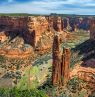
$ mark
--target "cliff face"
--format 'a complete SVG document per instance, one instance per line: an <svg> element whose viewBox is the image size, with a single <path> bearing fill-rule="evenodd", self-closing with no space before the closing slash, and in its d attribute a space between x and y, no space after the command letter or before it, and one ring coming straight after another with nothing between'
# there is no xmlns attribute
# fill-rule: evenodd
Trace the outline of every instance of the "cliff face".
<svg viewBox="0 0 95 97"><path fill-rule="evenodd" d="M23 17L21 16L17 17L1 16L0 19L0 41L3 42L7 40L8 38L8 41L12 41L12 40L16 39L17 36L23 38L24 42L23 44L25 44L26 43L31 45L34 49L34 50L41 51L42 54L44 52L42 51L46 51L52 47L53 38L54 30L59 31L59 32L62 31L62 20L59 16L58 18L53 17L53 18L50 16L44 17L46 16L39 16L35 17L33 16ZM14 52L17 50L17 53L14 55L18 55L19 48L17 46L17 48ZM13 48L13 46L10 47L11 50L10 51L14 48L15 50L15 44ZM4 54L7 52L3 50ZM3 54L2 52L1 54ZM6 48L6 45L5 46ZM9 56L9 53L8 54Z"/></svg>
<svg viewBox="0 0 95 97"><path fill-rule="evenodd" d="M65 28L70 31L76 31L76 32L80 29L88 31L89 29L90 22L90 18L86 18L74 17L69 17L65 19L64 20L64 28Z"/></svg>
<svg viewBox="0 0 95 97"><path fill-rule="evenodd" d="M0 29L2 30L3 29L7 29L12 31L15 30L21 31L25 29L27 24L26 21L27 23L27 18L25 17L13 17L5 16L1 16L0 19Z"/></svg>
<svg viewBox="0 0 95 97"><path fill-rule="evenodd" d="M31 16L23 17L21 16L17 17L1 16L0 19L0 31L6 31L4 32L8 34L8 36L10 36L12 38L16 37L18 35L24 39L25 43L27 43L31 45L35 48L37 46L38 42L42 40L41 37L42 39L42 33L46 32L50 32L54 33L54 30L60 32L64 31L63 30L63 21L61 17L47 16L48 17L42 16L36 16L38 17ZM48 37L52 37L52 33L50 36L45 35Z"/></svg>
<svg viewBox="0 0 95 97"><path fill-rule="evenodd" d="M5 34L5 36L0 35L0 38L1 42L5 41L7 36L10 36L12 38L16 37L18 35L24 39L24 42L29 44L33 46L33 48L39 47L38 46L39 41L41 44L44 39L44 37L48 39L49 41L49 36L51 41L52 33L53 35L55 31L56 31L61 34L63 33L64 29L65 28L71 30L77 31L77 30L82 28L83 26L84 25L87 23L87 25L90 23L85 20L85 19L80 21L78 18L73 18L75 19L70 18L66 18L66 21L63 20L62 17L58 16L46 16L48 17L42 16L36 16L38 17L32 16L25 16L13 17L5 16L1 16L0 19L0 32L2 32L2 30ZM47 42L43 43L46 44L47 44ZM48 34L49 31L50 34ZM45 46L44 46L45 48L47 47ZM44 32L48 32L46 33L45 33ZM50 45L52 44L51 42ZM43 35L43 33L45 34ZM81 26L82 24L82 27Z"/></svg>
<svg viewBox="0 0 95 97"><path fill-rule="evenodd" d="M56 31L61 32L63 31L63 22L62 17L57 16L59 17L49 16L48 20L49 22L49 30L53 30L52 29Z"/></svg>
<svg viewBox="0 0 95 97"><path fill-rule="evenodd" d="M3 31L1 32L0 33L0 42L2 43L7 40L7 36L5 32Z"/></svg>
<svg viewBox="0 0 95 97"><path fill-rule="evenodd" d="M0 19L0 28L1 32L2 30L7 32L7 30L9 34L10 32L10 36L14 36L13 34L17 33L16 34L16 35L19 34L24 38L25 42L31 44L33 46L35 46L37 42L41 36L41 32L42 33L48 29L48 22L45 17L39 17L41 16L37 17L32 17L34 16L28 17L13 17L5 16L1 16Z"/></svg>
<svg viewBox="0 0 95 97"><path fill-rule="evenodd" d="M42 17L38 16L40 17L36 17L30 16L32 17L28 17L27 26L27 30L24 34L24 37L26 41L34 47L37 45L37 41L38 42L40 38L42 33L46 31L47 31L48 27L48 22L45 17Z"/></svg>
<svg viewBox="0 0 95 97"><path fill-rule="evenodd" d="M92 19L90 22L90 39L95 39L95 19Z"/></svg>

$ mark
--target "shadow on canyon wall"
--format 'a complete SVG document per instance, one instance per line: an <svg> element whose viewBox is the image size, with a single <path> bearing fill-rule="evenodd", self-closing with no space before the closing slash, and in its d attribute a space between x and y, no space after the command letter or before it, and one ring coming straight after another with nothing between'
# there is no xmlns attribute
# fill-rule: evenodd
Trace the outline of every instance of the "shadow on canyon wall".
<svg viewBox="0 0 95 97"><path fill-rule="evenodd" d="M95 68L95 40L92 40L90 39L86 41L79 45L78 44L74 50L75 51L79 51L79 55L83 55L83 60L82 58L83 63L82 66Z"/></svg>
<svg viewBox="0 0 95 97"><path fill-rule="evenodd" d="M17 37L23 38L25 44L28 44L33 46L34 48L35 38L35 30L34 30L30 33L26 30L28 29L21 29L17 28L19 29L14 29L14 30L9 27L5 25L0 25L0 33L4 32L6 36L10 37L8 42L9 42L16 38Z"/></svg>

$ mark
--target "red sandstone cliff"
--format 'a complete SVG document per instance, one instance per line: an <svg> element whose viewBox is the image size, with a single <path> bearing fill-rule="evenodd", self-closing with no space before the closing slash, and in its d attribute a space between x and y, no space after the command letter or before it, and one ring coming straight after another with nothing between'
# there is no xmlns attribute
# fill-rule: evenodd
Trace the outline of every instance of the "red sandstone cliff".
<svg viewBox="0 0 95 97"><path fill-rule="evenodd" d="M13 30L11 31L16 30L20 31L26 28L26 23L27 25L26 21L27 23L27 18L25 17L13 17L5 16L1 16L0 19L0 27L1 31L3 29Z"/></svg>
<svg viewBox="0 0 95 97"><path fill-rule="evenodd" d="M63 22L62 17L57 16L59 17L49 16L48 20L49 22L49 30L50 30L54 29L55 31L62 32L63 30Z"/></svg>
<svg viewBox="0 0 95 97"><path fill-rule="evenodd" d="M95 19L91 19L90 24L90 39L95 39Z"/></svg>
<svg viewBox="0 0 95 97"><path fill-rule="evenodd" d="M23 17L25 16L21 17L23 16L15 17L5 16L1 16L0 19L0 30L3 31L7 32L11 37L12 35L12 37L20 34L21 37L23 37L24 41L29 44L30 44L35 48L42 37L42 33L46 32L47 31L54 33L54 30L60 32L64 31L63 30L63 21L61 17L47 16L49 17L41 16L36 16L38 17L31 16ZM52 36L51 34L49 37Z"/></svg>

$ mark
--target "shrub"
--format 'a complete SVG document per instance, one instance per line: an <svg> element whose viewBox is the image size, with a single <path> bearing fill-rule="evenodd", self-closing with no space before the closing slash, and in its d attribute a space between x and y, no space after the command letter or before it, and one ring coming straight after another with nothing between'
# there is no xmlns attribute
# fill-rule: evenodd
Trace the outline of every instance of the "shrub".
<svg viewBox="0 0 95 97"><path fill-rule="evenodd" d="M22 91L16 88L11 88L13 89L0 89L0 97L48 97L44 91L36 89L28 90L24 90Z"/></svg>
<svg viewBox="0 0 95 97"><path fill-rule="evenodd" d="M0 63L5 63L6 59L5 56L0 55Z"/></svg>

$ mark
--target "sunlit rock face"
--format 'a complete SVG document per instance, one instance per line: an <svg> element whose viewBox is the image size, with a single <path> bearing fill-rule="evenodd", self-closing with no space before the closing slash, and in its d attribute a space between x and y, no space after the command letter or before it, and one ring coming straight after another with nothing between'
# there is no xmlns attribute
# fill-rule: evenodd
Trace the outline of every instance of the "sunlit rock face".
<svg viewBox="0 0 95 97"><path fill-rule="evenodd" d="M49 30L54 30L58 32L62 32L63 30L64 25L63 27L63 21L62 17L58 16L57 17L53 16L49 16L48 20L49 24Z"/></svg>
<svg viewBox="0 0 95 97"><path fill-rule="evenodd" d="M63 22L62 17L56 16L58 17L52 16L36 16L38 17L32 16L21 16L17 17L5 16L1 16L0 19L0 30L3 31L8 31L10 37L13 38L17 36L18 35L24 39L25 43L27 43L31 45L35 48L40 40L42 36L42 32L43 33L47 31L51 33L51 32L54 33L54 31L61 32L63 31ZM51 36L50 34L49 38Z"/></svg>
<svg viewBox="0 0 95 97"><path fill-rule="evenodd" d="M27 44L31 45L34 49L35 51L35 49L41 51L46 50L50 48L51 48L52 44L53 34L54 32L49 25L49 22L51 26L51 23L49 19L49 16L23 16L23 17L21 16L17 17L1 16L0 19L0 32L4 32L5 34L5 36L0 34L0 41L3 42L7 39L4 39L7 37L12 40L18 36L22 38L23 38L25 44ZM53 22L54 24L54 19ZM52 19L51 17L50 19Z"/></svg>
<svg viewBox="0 0 95 97"><path fill-rule="evenodd" d="M64 48L63 51L63 55L62 64L62 68L64 68L61 72L63 73L64 79L64 84L68 84L67 83L69 79L70 67L70 60L71 52L69 48Z"/></svg>
<svg viewBox="0 0 95 97"><path fill-rule="evenodd" d="M67 25L66 29L69 30L70 26L70 18L68 17L67 19L66 17Z"/></svg>
<svg viewBox="0 0 95 97"><path fill-rule="evenodd" d="M75 18L74 22L74 26L73 27L75 28L71 29L76 32L78 31L80 23L78 18Z"/></svg>
<svg viewBox="0 0 95 97"><path fill-rule="evenodd" d="M65 28L69 31L77 31L77 30L82 28L84 24L85 26L86 22L87 24L89 23L85 20L81 20L80 22L79 18L76 17L73 19L69 17L66 18L66 22L65 19L64 21L62 17L58 16L53 16L49 15L51 16L21 16L15 17L11 16L13 17L9 16L0 16L0 32L4 31L9 33L6 34L9 34L10 37L13 38L17 36L18 35L24 39L25 43L27 43L31 45L35 48L37 45L40 40L41 42L42 34L42 33L47 32L53 33L53 35L55 31L61 33L61 32L63 33L64 32L64 28ZM1 40L5 38L2 35L3 38L0 40L4 41L5 40ZM52 36L51 34L50 36Z"/></svg>
<svg viewBox="0 0 95 97"><path fill-rule="evenodd" d="M48 16L50 17L47 17L49 25L48 26L48 30L51 31L53 30L54 21L54 17L52 16Z"/></svg>
<svg viewBox="0 0 95 97"><path fill-rule="evenodd" d="M40 17L36 17L30 16L32 17L28 17L27 28L27 30L24 34L25 38L26 36L26 41L28 38L28 42L35 47L40 38L42 33L46 31L48 28L48 22L46 18L44 17L42 17L38 16Z"/></svg>
<svg viewBox="0 0 95 97"><path fill-rule="evenodd" d="M53 66L52 70L53 68L52 72L53 70L52 77L52 81L53 85L60 84L61 84L61 63L60 62L61 60L59 48L59 38L56 34L54 37L53 46Z"/></svg>
<svg viewBox="0 0 95 97"><path fill-rule="evenodd" d="M3 31L7 30L11 33L16 32L21 35L22 35L22 36L26 42L34 46L35 46L36 42L38 41L41 36L41 32L42 33L48 29L48 22L46 18L47 17L42 16L44 17L40 16L36 17L32 16L24 17L21 16L17 17L2 16L0 18L0 30L4 30Z"/></svg>
<svg viewBox="0 0 95 97"><path fill-rule="evenodd" d="M53 53L52 57L53 55L52 69L53 73L52 71L52 84L54 85L58 84L56 85L62 86L64 82L64 85L66 85L69 79L70 67L70 59L71 53L70 48L63 48L63 52L60 51L60 37L57 35L54 36L53 44L53 48L52 49Z"/></svg>
<svg viewBox="0 0 95 97"><path fill-rule="evenodd" d="M7 34L6 35L5 31L1 31L0 34L0 42L2 43L8 39Z"/></svg>
<svg viewBox="0 0 95 97"><path fill-rule="evenodd" d="M95 19L92 19L90 22L90 39L91 39L95 40Z"/></svg>
<svg viewBox="0 0 95 97"><path fill-rule="evenodd" d="M59 32L61 32L63 29L63 22L61 17L57 17L56 19L55 17L54 24L54 29Z"/></svg>

